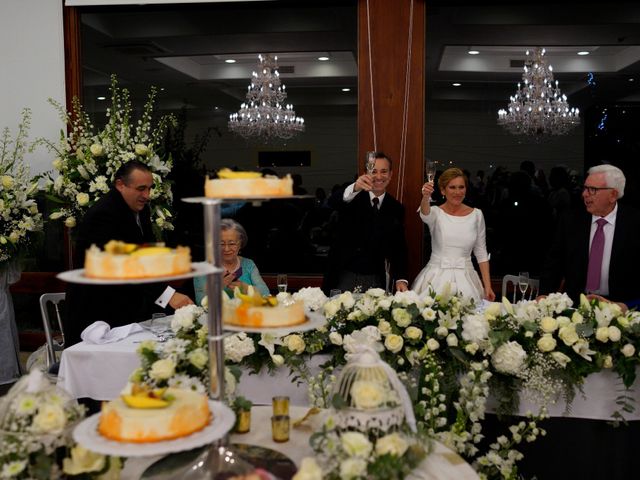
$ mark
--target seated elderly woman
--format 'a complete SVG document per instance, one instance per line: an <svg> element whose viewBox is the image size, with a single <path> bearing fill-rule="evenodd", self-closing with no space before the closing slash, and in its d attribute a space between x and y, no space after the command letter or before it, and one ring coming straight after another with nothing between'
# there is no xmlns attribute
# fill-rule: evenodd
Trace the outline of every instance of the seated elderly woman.
<svg viewBox="0 0 640 480"><path fill-rule="evenodd" d="M226 292L232 297L235 287L239 287L242 292L246 293L248 286L252 286L263 295L269 295L269 289L260 274L254 262L250 259L239 256L240 250L247 244L248 238L246 231L240 224L231 219L222 219L220 224L221 232L222 267L224 271L222 282ZM202 299L206 294L206 277L195 277L194 283L196 303L200 304Z"/></svg>

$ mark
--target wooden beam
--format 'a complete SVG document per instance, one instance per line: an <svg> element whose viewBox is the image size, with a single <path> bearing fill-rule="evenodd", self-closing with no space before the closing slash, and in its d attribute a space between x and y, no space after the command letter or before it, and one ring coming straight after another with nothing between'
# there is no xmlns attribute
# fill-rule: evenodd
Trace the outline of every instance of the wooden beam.
<svg viewBox="0 0 640 480"><path fill-rule="evenodd" d="M424 87L425 37L425 0L397 0L392 4L386 0L359 0L358 7L358 166L360 174L364 172L364 156L367 151L381 150L392 158L394 175L389 191L404 204L406 211L405 227L410 261L409 268L410 282L424 265L423 252L423 225L415 211L421 200L421 186L424 180Z"/></svg>

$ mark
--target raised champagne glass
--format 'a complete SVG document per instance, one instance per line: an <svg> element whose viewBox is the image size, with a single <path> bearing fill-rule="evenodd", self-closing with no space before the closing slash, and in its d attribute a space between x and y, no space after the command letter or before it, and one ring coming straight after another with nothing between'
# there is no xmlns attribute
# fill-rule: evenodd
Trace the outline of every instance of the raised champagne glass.
<svg viewBox="0 0 640 480"><path fill-rule="evenodd" d="M426 179L428 183L433 183L435 178L436 170L435 163L427 160L425 168ZM430 203L433 203L433 199L430 199Z"/></svg>
<svg viewBox="0 0 640 480"><path fill-rule="evenodd" d="M286 292L287 290L288 283L287 274L278 274L277 277L277 288L279 293Z"/></svg>
<svg viewBox="0 0 640 480"><path fill-rule="evenodd" d="M375 152L374 151L370 151L366 153L365 160L365 165L366 173L373 176L373 172L375 168L376 158Z"/></svg>

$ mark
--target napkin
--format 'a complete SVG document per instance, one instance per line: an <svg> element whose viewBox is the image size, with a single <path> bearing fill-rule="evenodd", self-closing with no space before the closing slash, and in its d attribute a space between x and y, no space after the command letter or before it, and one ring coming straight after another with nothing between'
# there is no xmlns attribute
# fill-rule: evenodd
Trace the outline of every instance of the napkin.
<svg viewBox="0 0 640 480"><path fill-rule="evenodd" d="M81 339L87 343L96 344L104 344L116 342L125 338L135 333L143 331L143 329L139 324L135 323L119 327L111 328L109 324L103 321L96 321L83 330L81 334Z"/></svg>

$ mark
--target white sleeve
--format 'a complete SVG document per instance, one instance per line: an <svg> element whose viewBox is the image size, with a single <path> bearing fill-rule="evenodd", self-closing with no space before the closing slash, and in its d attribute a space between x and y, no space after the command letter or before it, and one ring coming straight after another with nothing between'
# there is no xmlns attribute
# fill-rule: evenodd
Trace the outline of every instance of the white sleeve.
<svg viewBox="0 0 640 480"><path fill-rule="evenodd" d="M473 250L475 256L478 263L487 262L489 259L486 246L486 228L483 214L481 210L477 209L477 236L475 244Z"/></svg>
<svg viewBox="0 0 640 480"><path fill-rule="evenodd" d="M417 211L423 223L427 224L430 230L432 229L435 224L440 213L439 207L435 206L431 206L430 211L428 215L424 215L421 211L419 206Z"/></svg>
<svg viewBox="0 0 640 480"><path fill-rule="evenodd" d="M163 308L166 308L171 298L176 291L175 289L169 286L167 286L161 296L156 299L155 304Z"/></svg>
<svg viewBox="0 0 640 480"><path fill-rule="evenodd" d="M356 196L359 192L354 191L355 186L355 182L346 187L343 194L343 200L346 204L347 203L351 202Z"/></svg>

